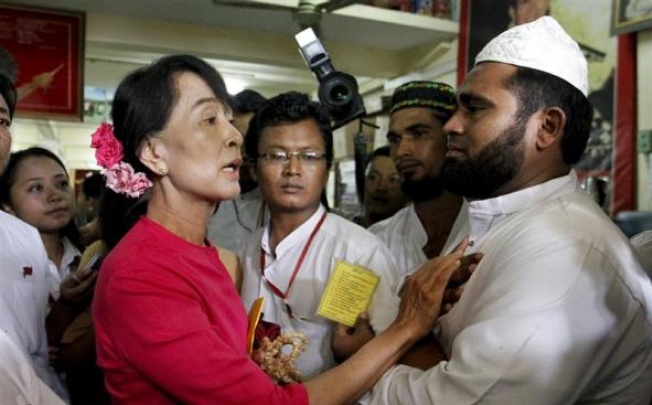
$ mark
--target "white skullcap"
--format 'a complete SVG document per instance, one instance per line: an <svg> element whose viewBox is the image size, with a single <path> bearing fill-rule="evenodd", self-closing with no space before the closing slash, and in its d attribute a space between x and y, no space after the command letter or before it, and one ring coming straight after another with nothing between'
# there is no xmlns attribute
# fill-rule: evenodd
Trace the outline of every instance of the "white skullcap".
<svg viewBox="0 0 652 405"><path fill-rule="evenodd" d="M548 73L563 79L579 90L587 97L588 91L588 73L587 62L577 43L564 30L555 19L549 16L544 16L532 22L516 26L502 33L489 42L476 57L475 61L476 65L482 62L497 62L530 68Z"/></svg>

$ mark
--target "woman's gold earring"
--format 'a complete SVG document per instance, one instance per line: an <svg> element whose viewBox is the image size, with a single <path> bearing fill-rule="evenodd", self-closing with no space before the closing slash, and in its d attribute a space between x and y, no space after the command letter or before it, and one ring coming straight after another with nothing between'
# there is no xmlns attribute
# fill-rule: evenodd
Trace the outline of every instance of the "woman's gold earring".
<svg viewBox="0 0 652 405"><path fill-rule="evenodd" d="M167 172L168 171L164 168L162 167L158 169L158 173L161 175L165 175Z"/></svg>

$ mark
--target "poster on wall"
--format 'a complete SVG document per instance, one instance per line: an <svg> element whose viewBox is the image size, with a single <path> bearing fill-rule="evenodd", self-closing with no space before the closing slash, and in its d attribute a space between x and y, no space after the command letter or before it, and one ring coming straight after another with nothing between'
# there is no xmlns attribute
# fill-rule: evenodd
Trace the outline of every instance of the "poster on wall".
<svg viewBox="0 0 652 405"><path fill-rule="evenodd" d="M611 34L615 35L638 31L652 28L652 0L613 0Z"/></svg>
<svg viewBox="0 0 652 405"><path fill-rule="evenodd" d="M85 17L82 13L0 4L0 70L14 81L18 93L17 116L24 117L81 121L83 112L83 64Z"/></svg>
<svg viewBox="0 0 652 405"><path fill-rule="evenodd" d="M618 40L610 35L611 0L596 0L591 2L567 0L540 0L520 1L508 0L474 1L466 0L463 4L464 15L461 20L460 61L459 80L473 65L473 61L482 48L494 37L512 26L535 20L544 15L552 15L578 43L588 62L589 70L589 99L594 107L594 116L589 140L584 156L575 167L584 185L598 203L607 211L611 210L609 194L612 187L612 173L616 127L616 110L614 103L616 68L618 63Z"/></svg>

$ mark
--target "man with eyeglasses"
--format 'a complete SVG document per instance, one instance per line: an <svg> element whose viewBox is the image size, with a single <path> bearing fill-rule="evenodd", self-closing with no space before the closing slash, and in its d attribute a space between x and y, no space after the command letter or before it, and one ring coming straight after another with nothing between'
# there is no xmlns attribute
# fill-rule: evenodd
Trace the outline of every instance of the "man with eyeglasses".
<svg viewBox="0 0 652 405"><path fill-rule="evenodd" d="M331 350L332 323L316 313L330 276L340 261L371 270L380 277L368 311L371 327L385 318L391 322L396 313L391 290L393 283L394 263L390 253L380 240L361 227L337 215L329 213L322 200L333 158L333 141L329 115L324 107L304 94L289 92L272 98L252 119L245 141L246 154L255 158L255 174L270 215L269 221L246 242L240 258L244 272L242 295L246 309L259 297L264 297L263 320L281 325L282 332L303 332L309 339L308 346L296 363L303 377L310 378L334 366L336 362Z"/></svg>

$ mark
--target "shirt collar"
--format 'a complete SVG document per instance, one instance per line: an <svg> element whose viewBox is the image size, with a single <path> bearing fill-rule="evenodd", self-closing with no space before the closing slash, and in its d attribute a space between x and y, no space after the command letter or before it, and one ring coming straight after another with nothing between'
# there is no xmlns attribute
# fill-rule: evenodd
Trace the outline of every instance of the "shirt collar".
<svg viewBox="0 0 652 405"><path fill-rule="evenodd" d="M261 247L266 254L275 257L281 256L285 252L297 244L305 242L309 237L312 231L319 221L325 210L324 206L320 204L318 208L312 216L288 235L276 246L275 252L271 252L269 242L270 221L268 220L263 231L261 242Z"/></svg>
<svg viewBox="0 0 652 405"><path fill-rule="evenodd" d="M508 194L489 199L472 201L468 203L469 211L470 235L472 239L479 237L485 233L496 221L522 211L542 202L570 192L576 191L579 187L576 171L572 170L568 174L531 187Z"/></svg>

